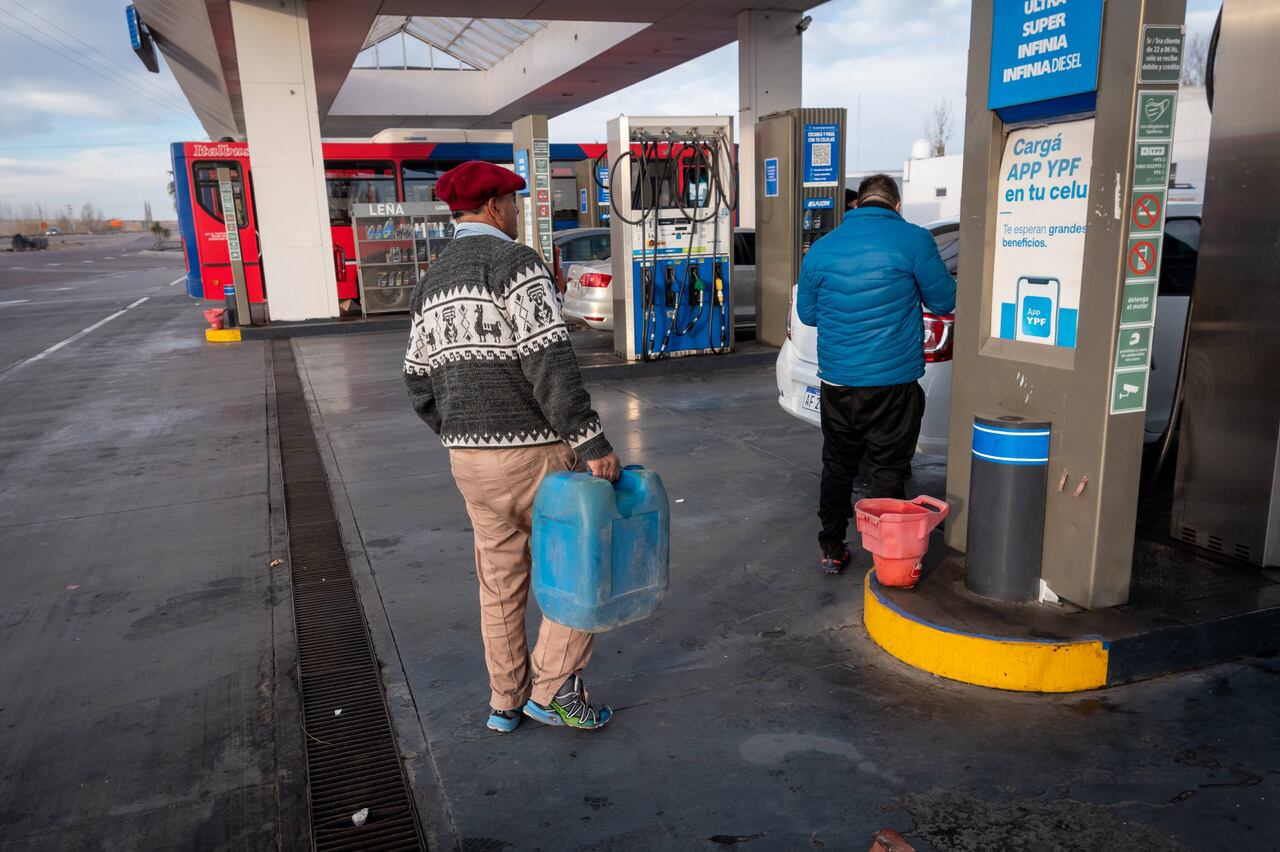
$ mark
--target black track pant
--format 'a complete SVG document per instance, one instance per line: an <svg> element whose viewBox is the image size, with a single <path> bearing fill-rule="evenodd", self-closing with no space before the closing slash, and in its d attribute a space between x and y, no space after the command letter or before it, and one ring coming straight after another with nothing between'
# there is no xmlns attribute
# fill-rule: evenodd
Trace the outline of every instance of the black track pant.
<svg viewBox="0 0 1280 852"><path fill-rule="evenodd" d="M821 389L821 423L824 440L819 515L822 525L819 542L826 555L835 556L841 552L852 511L852 488L860 466L865 457L871 482L871 496L905 498L905 482L911 475L911 462L920 431L925 402L924 390L915 382L883 387L847 387L822 384Z"/></svg>

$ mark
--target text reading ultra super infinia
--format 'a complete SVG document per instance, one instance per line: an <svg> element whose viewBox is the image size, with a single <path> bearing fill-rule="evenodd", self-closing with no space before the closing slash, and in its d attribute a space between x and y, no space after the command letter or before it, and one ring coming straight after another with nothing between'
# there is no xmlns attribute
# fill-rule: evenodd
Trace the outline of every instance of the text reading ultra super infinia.
<svg viewBox="0 0 1280 852"><path fill-rule="evenodd" d="M1027 16L1048 13L1022 22L1021 36L1024 40L1018 45L1017 56L1019 60L1031 60L1003 69L1003 81L1007 83L1078 68L1083 64L1080 52L1067 53L1070 47L1066 33L1061 31L1067 27L1067 16L1065 12L1052 12L1056 7L1065 6L1069 0L1024 0L1024 10Z"/></svg>

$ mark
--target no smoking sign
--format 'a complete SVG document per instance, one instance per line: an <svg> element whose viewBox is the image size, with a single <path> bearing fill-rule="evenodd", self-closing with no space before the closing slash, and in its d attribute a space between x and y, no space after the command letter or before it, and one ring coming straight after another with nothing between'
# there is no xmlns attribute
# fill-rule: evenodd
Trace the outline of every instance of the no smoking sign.
<svg viewBox="0 0 1280 852"><path fill-rule="evenodd" d="M1135 229L1141 231L1151 231L1157 229L1161 223L1164 205L1164 191L1145 191L1135 194L1131 210L1131 226Z"/></svg>

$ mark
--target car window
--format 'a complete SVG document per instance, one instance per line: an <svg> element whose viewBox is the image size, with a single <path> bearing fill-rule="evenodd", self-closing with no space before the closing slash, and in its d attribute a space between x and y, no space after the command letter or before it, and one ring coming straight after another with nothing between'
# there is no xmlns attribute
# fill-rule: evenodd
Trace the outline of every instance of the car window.
<svg viewBox="0 0 1280 852"><path fill-rule="evenodd" d="M395 168L392 162L366 161L325 160L324 164L330 223L334 227L351 225L351 206L358 203L372 203L395 202L397 198Z"/></svg>
<svg viewBox="0 0 1280 852"><path fill-rule="evenodd" d="M610 234L606 233L581 235L559 241L557 245L560 251L561 263L567 263L604 260L610 258Z"/></svg>
<svg viewBox="0 0 1280 852"><path fill-rule="evenodd" d="M605 260L610 258L611 254L611 235L607 233L595 235L589 238L589 242L588 253L591 260Z"/></svg>
<svg viewBox="0 0 1280 852"><path fill-rule="evenodd" d="M217 170L221 165L228 168L232 189L238 227L245 227L247 223L243 199L243 190L239 163L229 162L200 161L193 164L192 169L197 202L204 211L220 223L224 222Z"/></svg>
<svg viewBox="0 0 1280 852"><path fill-rule="evenodd" d="M1166 221L1158 289L1158 295L1191 296L1195 283L1200 233L1200 220L1193 218L1175 218Z"/></svg>
<svg viewBox="0 0 1280 852"><path fill-rule="evenodd" d="M958 265L959 231L950 231L935 235L935 241L939 250L939 254L948 271L953 277L957 275Z"/></svg>
<svg viewBox="0 0 1280 852"><path fill-rule="evenodd" d="M755 233L749 231L735 232L734 249L734 265L755 265Z"/></svg>
<svg viewBox="0 0 1280 852"><path fill-rule="evenodd" d="M562 263L568 263L589 260L589 236L580 236L565 241L560 244L561 258Z"/></svg>

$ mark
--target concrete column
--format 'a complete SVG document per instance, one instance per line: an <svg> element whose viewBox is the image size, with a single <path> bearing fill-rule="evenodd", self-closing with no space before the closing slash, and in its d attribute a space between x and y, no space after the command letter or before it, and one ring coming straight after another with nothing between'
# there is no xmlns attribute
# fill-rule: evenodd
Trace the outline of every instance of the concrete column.
<svg viewBox="0 0 1280 852"><path fill-rule="evenodd" d="M339 315L334 268L306 0L230 0L247 140L249 144L254 197L265 272L269 312L272 320L302 320L334 317Z"/></svg>
<svg viewBox="0 0 1280 852"><path fill-rule="evenodd" d="M552 217L550 165L547 116L543 115L528 115L512 123L513 155L517 160L516 167L520 170L519 160L522 156L527 158L527 193L517 197L521 207L519 239L539 252L545 262L550 264L554 263L552 242L553 222Z"/></svg>
<svg viewBox="0 0 1280 852"><path fill-rule="evenodd" d="M743 227L755 227L755 124L757 119L770 113L801 107L802 69L802 33L796 28L802 17L801 12L748 10L738 13L739 77L740 102L737 127L739 183L738 206L739 224Z"/></svg>

